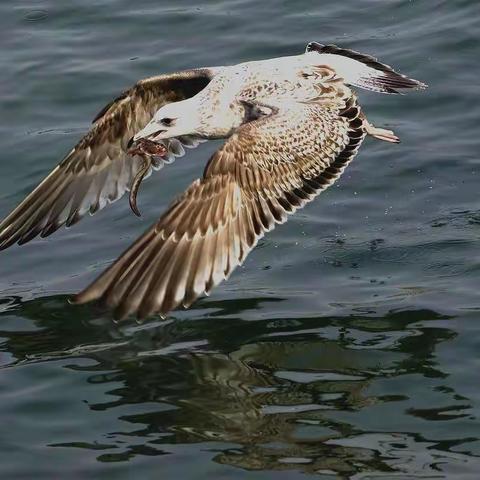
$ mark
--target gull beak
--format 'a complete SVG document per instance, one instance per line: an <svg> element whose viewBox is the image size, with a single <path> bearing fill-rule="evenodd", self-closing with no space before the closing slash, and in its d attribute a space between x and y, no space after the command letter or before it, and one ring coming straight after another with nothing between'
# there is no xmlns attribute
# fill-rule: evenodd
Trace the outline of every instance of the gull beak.
<svg viewBox="0 0 480 480"><path fill-rule="evenodd" d="M149 139L153 140L155 138L153 138L166 131L167 130L161 129L159 129L159 124L154 121L150 121L144 128L138 132L137 132L133 138L133 142L135 142L142 138Z"/></svg>

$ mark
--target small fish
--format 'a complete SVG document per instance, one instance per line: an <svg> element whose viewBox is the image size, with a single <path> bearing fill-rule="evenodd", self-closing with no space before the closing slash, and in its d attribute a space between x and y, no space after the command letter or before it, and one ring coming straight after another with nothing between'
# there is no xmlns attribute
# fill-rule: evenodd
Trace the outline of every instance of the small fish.
<svg viewBox="0 0 480 480"><path fill-rule="evenodd" d="M166 146L162 143L157 143L151 140L144 138L140 138L139 140L135 141L127 152L130 155L136 155L145 156L143 155L152 156L163 156L167 154L167 150Z"/></svg>

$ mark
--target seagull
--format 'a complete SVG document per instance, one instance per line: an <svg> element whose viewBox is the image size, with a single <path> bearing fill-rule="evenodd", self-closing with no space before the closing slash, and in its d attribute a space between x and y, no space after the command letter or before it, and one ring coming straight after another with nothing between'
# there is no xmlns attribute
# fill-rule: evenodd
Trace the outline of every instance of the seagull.
<svg viewBox="0 0 480 480"><path fill-rule="evenodd" d="M92 127L51 173L0 223L0 249L50 235L62 226L70 227L88 213L92 215L128 192L132 211L140 216L136 199L140 183L150 174L208 139L227 139L210 158L201 177L193 182L146 232L91 284L70 301L77 304L99 300L112 309L117 321L134 314L140 320L154 314L164 317L179 305L187 308L200 296L207 295L237 267L265 234L334 183L354 157L366 135L396 144L400 141L392 131L376 127L366 119L352 86L394 95L404 89L424 89L427 85L400 74L371 56L333 45L310 42L303 54L243 63L231 66L200 68L152 77L140 81L104 107L94 119Z"/></svg>

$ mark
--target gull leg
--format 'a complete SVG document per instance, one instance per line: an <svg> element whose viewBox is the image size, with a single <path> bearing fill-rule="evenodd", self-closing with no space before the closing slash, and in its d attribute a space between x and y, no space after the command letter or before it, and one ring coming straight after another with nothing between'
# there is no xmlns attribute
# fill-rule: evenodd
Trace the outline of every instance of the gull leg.
<svg viewBox="0 0 480 480"><path fill-rule="evenodd" d="M392 143L400 143L400 139L393 133L393 131L380 128L374 126L367 121L366 120L365 126L365 130L367 134L372 136L380 140L385 141Z"/></svg>

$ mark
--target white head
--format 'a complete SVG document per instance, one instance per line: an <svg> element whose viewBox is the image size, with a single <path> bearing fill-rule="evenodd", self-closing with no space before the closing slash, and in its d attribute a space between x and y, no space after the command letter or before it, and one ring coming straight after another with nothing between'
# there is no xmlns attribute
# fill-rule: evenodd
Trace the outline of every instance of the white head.
<svg viewBox="0 0 480 480"><path fill-rule="evenodd" d="M133 140L136 141L143 137L153 141L157 141L183 135L200 135L201 126L202 124L197 106L190 98L186 100L170 103L160 108L154 115L152 119L143 129L136 133Z"/></svg>

